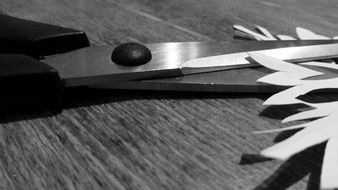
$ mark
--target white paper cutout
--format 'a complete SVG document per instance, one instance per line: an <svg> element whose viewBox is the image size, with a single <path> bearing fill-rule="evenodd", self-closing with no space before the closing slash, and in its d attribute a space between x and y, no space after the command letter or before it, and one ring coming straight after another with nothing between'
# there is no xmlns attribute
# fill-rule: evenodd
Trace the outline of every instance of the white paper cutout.
<svg viewBox="0 0 338 190"><path fill-rule="evenodd" d="M337 188L338 186L338 182L337 178L338 174L338 155L337 151L338 143L338 137L336 136L330 139L329 139L326 145L325 154L324 156L322 169L321 174L321 188L324 189L330 189Z"/></svg>
<svg viewBox="0 0 338 190"><path fill-rule="evenodd" d="M278 72L271 74L263 77L256 81L260 82L267 83L267 82L274 85L286 86L290 86L299 85L302 83L298 80L301 79L296 75L292 73L284 72Z"/></svg>
<svg viewBox="0 0 338 190"><path fill-rule="evenodd" d="M318 108L316 109L311 110L307 111L304 111L290 116L282 120L282 123L287 123L287 122L303 120L308 119L319 117L329 116L328 115L333 111L329 109L322 109Z"/></svg>
<svg viewBox="0 0 338 190"><path fill-rule="evenodd" d="M254 133L261 133L276 132L294 129L302 129L290 137L260 152L260 154L266 157L283 160L286 160L297 153L320 143L328 141L324 156L321 178L321 188L338 188L338 184L337 180L338 174L338 108L338 101L323 103L310 103L297 99L297 97L317 89L338 88L338 78L323 79L315 80L305 79L308 77L321 75L322 73L297 65L285 62L262 54L254 53L249 53L250 57L258 63L277 72L265 76L257 81L278 85L282 85L289 84L291 87L272 96L263 103L265 105L283 105L297 103L304 104L311 107L312 109L289 116L282 121L284 123L294 121L309 119L315 119L312 121L300 124L286 127L279 129L260 131ZM315 62L309 62L301 64L334 69L338 69L337 65L332 65L327 63ZM292 76L292 80L286 77Z"/></svg>
<svg viewBox="0 0 338 190"><path fill-rule="evenodd" d="M264 66L269 68L270 69L277 71L287 72L296 76L303 76L302 78L306 77L315 76L323 74L323 73L306 68L290 63L276 59L277 58L270 57L260 53L249 53L249 56L255 60L255 61Z"/></svg>
<svg viewBox="0 0 338 190"><path fill-rule="evenodd" d="M330 116L323 118L302 125L305 127L303 129L287 139L268 148L260 152L260 154L266 157L274 158L275 159L286 160L295 154L306 149L315 145L326 141L338 132L336 125L336 118L330 115ZM337 114L334 116L337 117Z"/></svg>
<svg viewBox="0 0 338 190"><path fill-rule="evenodd" d="M272 146L260 152L260 154L266 157L283 160L286 160L295 154L315 145L327 141L323 162L321 174L320 189L329 189L338 188L338 108L338 101L322 103L309 103L296 98L300 96L317 89L334 88L338 88L338 78L315 80L311 80L306 78L324 74L301 66L309 66L320 67L338 70L338 66L333 60L322 60L315 62L307 62L296 65L275 59L264 55L251 53L250 55L255 61L268 68L277 72L267 75L257 80L258 82L262 82L274 85L285 86L291 87L274 95L267 99L263 104L266 105L273 105L302 104L309 106L310 110L303 111L292 115L282 120L282 124L295 121L304 121L309 119L313 119L312 121L276 129L260 131L256 131L253 133L266 133L277 132L295 129L301 129L297 133L287 139ZM328 40L331 38L315 33L307 29L298 27L296 31L298 39L307 40L315 40L313 39ZM273 36L267 29L257 26L257 28L267 38L272 39ZM277 39L282 40L296 40L296 38L285 35L276 35ZM337 35L331 39L338 39ZM242 32L249 30L245 28ZM249 31L248 36L253 31ZM260 40L265 40L265 38L260 38Z"/></svg>

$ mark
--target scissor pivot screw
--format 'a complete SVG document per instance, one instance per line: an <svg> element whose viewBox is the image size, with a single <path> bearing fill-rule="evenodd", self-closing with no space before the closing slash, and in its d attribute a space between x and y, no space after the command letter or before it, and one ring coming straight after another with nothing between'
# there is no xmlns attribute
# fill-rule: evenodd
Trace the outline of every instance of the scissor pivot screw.
<svg viewBox="0 0 338 190"><path fill-rule="evenodd" d="M113 50L111 58L113 62L119 65L126 66L139 66L147 63L151 60L152 56L150 50L145 46L141 44L135 43L126 43L118 46Z"/></svg>

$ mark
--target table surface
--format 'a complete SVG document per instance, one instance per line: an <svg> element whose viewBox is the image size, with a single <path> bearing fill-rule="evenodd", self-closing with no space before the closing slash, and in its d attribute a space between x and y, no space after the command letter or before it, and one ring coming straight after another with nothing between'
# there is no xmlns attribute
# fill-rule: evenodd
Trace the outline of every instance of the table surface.
<svg viewBox="0 0 338 190"><path fill-rule="evenodd" d="M126 91L78 91L70 94L61 112L47 111L32 113L19 113L0 116L0 189L7 189L249 189L318 189L323 149L322 144L293 157L285 162L273 160L263 160L249 155L256 155L261 150L286 137L292 133L268 134L251 134L256 130L281 128L280 120L296 111L295 107L282 106L268 107L261 105L270 94L185 93L181 92ZM78 29L86 32L92 45L116 45L130 41L143 43L185 41L225 41L233 38L233 24L239 24L251 27L258 24L280 34L295 35L295 27L301 26L327 36L338 35L337 13L338 3L333 0L282 0L235 0L84 0L0 0L0 12L8 15Z"/></svg>

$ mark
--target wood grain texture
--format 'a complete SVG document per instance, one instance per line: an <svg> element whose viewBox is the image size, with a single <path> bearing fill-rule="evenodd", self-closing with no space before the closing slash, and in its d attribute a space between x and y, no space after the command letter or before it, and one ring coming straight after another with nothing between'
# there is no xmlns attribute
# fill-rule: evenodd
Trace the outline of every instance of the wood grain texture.
<svg viewBox="0 0 338 190"><path fill-rule="evenodd" d="M295 112L300 107L263 107L262 102L269 96L264 94L230 94L124 91L91 91L79 89L71 92L65 105L65 109L59 112L49 111L33 113L21 113L0 116L0 189L307 189L318 189L323 146L317 146L310 150L295 156L286 162L256 160L249 154L255 154L277 141L286 137L291 133L256 135L250 133L255 130L280 128L280 119ZM338 34L337 13L338 2L331 0L301 0L297 1L287 0L282 1L274 0L235 0L97 0L0 0L0 12L10 15L86 31L93 45L118 44L131 41L143 43L177 41L215 41L232 39L232 24L242 24L250 27L256 24L266 27L277 33L295 35L295 26L302 26L324 35L333 36ZM325 97L334 97L333 93Z"/></svg>

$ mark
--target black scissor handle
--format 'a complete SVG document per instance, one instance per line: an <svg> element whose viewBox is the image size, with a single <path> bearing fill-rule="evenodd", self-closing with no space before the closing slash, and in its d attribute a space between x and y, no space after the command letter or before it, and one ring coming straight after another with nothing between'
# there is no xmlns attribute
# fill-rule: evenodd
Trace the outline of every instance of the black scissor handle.
<svg viewBox="0 0 338 190"><path fill-rule="evenodd" d="M57 71L46 64L26 55L20 54L0 54L0 113L16 112L20 111L56 108L61 107L64 94L64 87L62 79L58 75Z"/></svg>
<svg viewBox="0 0 338 190"><path fill-rule="evenodd" d="M89 46L89 42L87 37L85 33L81 31L62 27L26 20L6 15L0 14L0 54L7 53L16 53L29 55L34 57L38 57L62 53L76 49L84 47Z"/></svg>
<svg viewBox="0 0 338 190"><path fill-rule="evenodd" d="M7 112L13 112L51 108L61 107L65 90L63 82L56 70L36 59L45 56L62 53L88 46L90 45L87 37L85 33L81 31L32 21L22 19L0 14L0 113Z"/></svg>

